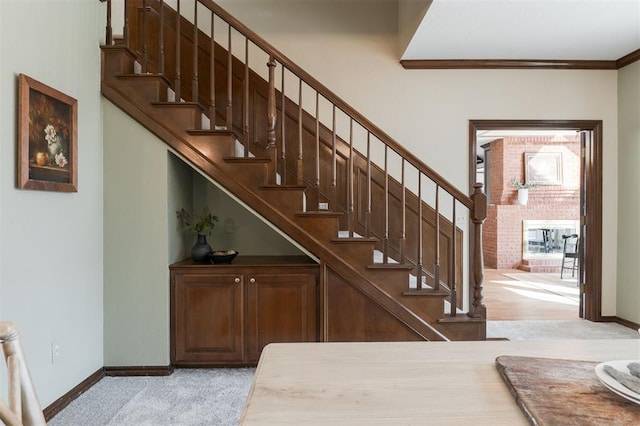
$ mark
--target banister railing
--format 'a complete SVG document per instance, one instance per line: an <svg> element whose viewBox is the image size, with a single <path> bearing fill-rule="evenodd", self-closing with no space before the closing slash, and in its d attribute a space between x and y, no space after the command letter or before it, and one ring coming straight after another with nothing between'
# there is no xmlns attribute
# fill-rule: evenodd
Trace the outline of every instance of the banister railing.
<svg viewBox="0 0 640 426"><path fill-rule="evenodd" d="M449 291L452 316L460 305L464 236L474 235L469 248L469 310L483 317L482 292L483 272L481 246L482 223L486 215L486 199L479 187L471 196L464 194L434 170L278 50L211 0L173 0L174 10L161 0L125 0L124 41L129 48L140 51L141 70L162 73L171 81L177 102L183 98L203 105L213 131L220 122L243 143L245 157L255 151L271 159L267 183L308 185L311 210L321 210L320 205L328 202L330 209L347 213L341 229L347 228L348 236L379 237L383 263L412 264L417 290L426 289ZM107 44L112 39L110 1L107 0ZM249 66L250 53L257 49L258 54L267 58L266 69L259 67L266 62L253 60ZM288 96L284 83L297 78L297 88ZM146 37L148 24L159 28L155 39ZM173 39L174 51L164 51L165 41ZM245 49L238 49L233 36L241 38ZM337 128L345 121L348 130L342 132ZM138 19L135 32L131 31L132 20ZM191 61L183 60L187 50L191 52ZM371 158L377 153L384 157L380 162ZM182 90L184 85L190 85L191 95ZM264 96L266 105L259 105L259 96ZM184 10L191 10L192 16L185 16ZM190 72L191 80L183 80ZM156 51L149 51L150 43Z"/></svg>

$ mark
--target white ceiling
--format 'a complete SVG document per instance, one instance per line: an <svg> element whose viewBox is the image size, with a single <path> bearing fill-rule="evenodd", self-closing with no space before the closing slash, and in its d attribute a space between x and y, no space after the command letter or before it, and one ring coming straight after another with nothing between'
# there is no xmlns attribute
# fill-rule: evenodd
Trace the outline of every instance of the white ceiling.
<svg viewBox="0 0 640 426"><path fill-rule="evenodd" d="M616 60L640 48L640 0L434 0L403 54L402 59L511 59L568 60Z"/></svg>

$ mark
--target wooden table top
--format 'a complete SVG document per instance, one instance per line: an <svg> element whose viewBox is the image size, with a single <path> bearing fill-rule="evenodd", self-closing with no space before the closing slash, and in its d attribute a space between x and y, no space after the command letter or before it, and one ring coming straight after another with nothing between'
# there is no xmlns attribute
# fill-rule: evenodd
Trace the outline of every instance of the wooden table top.
<svg viewBox="0 0 640 426"><path fill-rule="evenodd" d="M495 358L501 355L529 356L594 361L603 361L621 359L640 359L640 339L613 340L486 341L474 342L328 343L270 344L262 353L241 421L241 425L309 425L330 424L423 425L527 425L527 421L496 369Z"/></svg>

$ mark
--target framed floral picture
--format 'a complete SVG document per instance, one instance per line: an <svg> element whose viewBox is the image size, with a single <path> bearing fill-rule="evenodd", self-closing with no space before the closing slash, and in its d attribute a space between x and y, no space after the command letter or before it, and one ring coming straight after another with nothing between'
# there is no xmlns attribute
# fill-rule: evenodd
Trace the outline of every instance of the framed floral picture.
<svg viewBox="0 0 640 426"><path fill-rule="evenodd" d="M19 77L18 116L18 188L67 192L77 192L77 100L59 91L20 73Z"/></svg>

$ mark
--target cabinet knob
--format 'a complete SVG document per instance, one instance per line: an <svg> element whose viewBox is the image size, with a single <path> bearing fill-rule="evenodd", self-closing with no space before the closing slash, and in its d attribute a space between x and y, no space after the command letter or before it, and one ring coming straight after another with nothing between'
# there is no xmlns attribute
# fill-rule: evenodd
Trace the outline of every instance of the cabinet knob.
<svg viewBox="0 0 640 426"><path fill-rule="evenodd" d="M256 279L253 277L249 280L251 284L252 282L252 284L256 282Z"/></svg>
<svg viewBox="0 0 640 426"><path fill-rule="evenodd" d="M234 280L235 283L239 283L240 282L240 278L238 277L237 276Z"/></svg>

